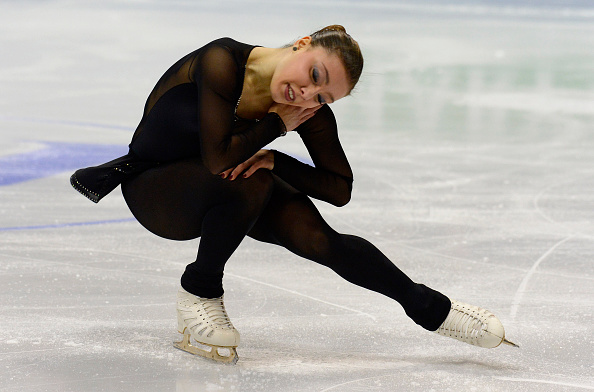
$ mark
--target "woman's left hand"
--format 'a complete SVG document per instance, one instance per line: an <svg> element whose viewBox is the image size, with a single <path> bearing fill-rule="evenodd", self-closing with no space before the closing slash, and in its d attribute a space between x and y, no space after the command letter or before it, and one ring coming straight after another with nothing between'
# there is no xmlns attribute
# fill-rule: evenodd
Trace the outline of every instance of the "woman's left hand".
<svg viewBox="0 0 594 392"><path fill-rule="evenodd" d="M220 176L224 179L234 180L240 175L244 178L248 178L257 170L262 168L265 169L272 170L274 166L274 154L271 150L260 150L250 158L237 166L220 173Z"/></svg>

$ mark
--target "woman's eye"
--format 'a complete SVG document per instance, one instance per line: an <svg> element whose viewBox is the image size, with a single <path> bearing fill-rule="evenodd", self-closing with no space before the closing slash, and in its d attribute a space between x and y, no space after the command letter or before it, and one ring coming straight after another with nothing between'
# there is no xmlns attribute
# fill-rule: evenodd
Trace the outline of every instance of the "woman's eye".
<svg viewBox="0 0 594 392"><path fill-rule="evenodd" d="M326 102L321 95L318 94L318 100L319 104L323 104L326 103Z"/></svg>
<svg viewBox="0 0 594 392"><path fill-rule="evenodd" d="M314 83L318 83L319 77L319 72L317 68L314 68L312 74L312 76Z"/></svg>

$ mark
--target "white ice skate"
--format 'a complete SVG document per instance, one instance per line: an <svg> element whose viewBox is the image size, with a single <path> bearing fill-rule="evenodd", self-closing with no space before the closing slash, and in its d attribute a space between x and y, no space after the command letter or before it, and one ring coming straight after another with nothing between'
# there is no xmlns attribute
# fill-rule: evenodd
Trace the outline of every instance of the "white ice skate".
<svg viewBox="0 0 594 392"><path fill-rule="evenodd" d="M184 336L180 342L174 342L175 347L193 354L205 357L219 362L236 364L238 358L236 350L240 340L239 334L232 324L226 312L222 297L211 299L198 297L180 288L178 292L177 303L178 331ZM198 345L191 344L195 341Z"/></svg>
<svg viewBox="0 0 594 392"><path fill-rule="evenodd" d="M487 310L479 307L466 304L452 299L451 309L446 319L442 324L435 332L440 335L453 338L460 341L477 346L487 348L493 348L497 347L502 343L516 347L520 347L505 338L505 334L504 327L496 316Z"/></svg>

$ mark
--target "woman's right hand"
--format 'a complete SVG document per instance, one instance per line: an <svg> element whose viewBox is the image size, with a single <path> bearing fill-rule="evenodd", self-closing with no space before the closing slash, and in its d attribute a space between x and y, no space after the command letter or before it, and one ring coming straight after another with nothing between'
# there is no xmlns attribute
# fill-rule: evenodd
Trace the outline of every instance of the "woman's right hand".
<svg viewBox="0 0 594 392"><path fill-rule="evenodd" d="M305 108L297 106L275 103L270 107L269 112L274 112L278 114L284 122L287 132L293 131L295 129L300 125L315 115L318 109L319 109L323 106L321 104L314 107L309 108Z"/></svg>

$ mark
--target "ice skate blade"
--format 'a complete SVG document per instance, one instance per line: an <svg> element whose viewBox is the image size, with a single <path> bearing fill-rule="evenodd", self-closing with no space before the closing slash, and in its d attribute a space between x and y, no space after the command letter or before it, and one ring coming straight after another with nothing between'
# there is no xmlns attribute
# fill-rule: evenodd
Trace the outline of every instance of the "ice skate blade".
<svg viewBox="0 0 594 392"><path fill-rule="evenodd" d="M237 352L235 347L221 347L208 345L204 345L210 347L210 350L205 350L201 348L195 346L190 343L190 334L184 334L182 340L178 342L174 342L173 345L177 348L188 353L210 359L220 363L231 364L235 365L238 361L238 357ZM218 352L218 348L229 350L229 356L222 355Z"/></svg>
<svg viewBox="0 0 594 392"><path fill-rule="evenodd" d="M503 344L518 348L520 348L520 346L504 338L502 341Z"/></svg>

